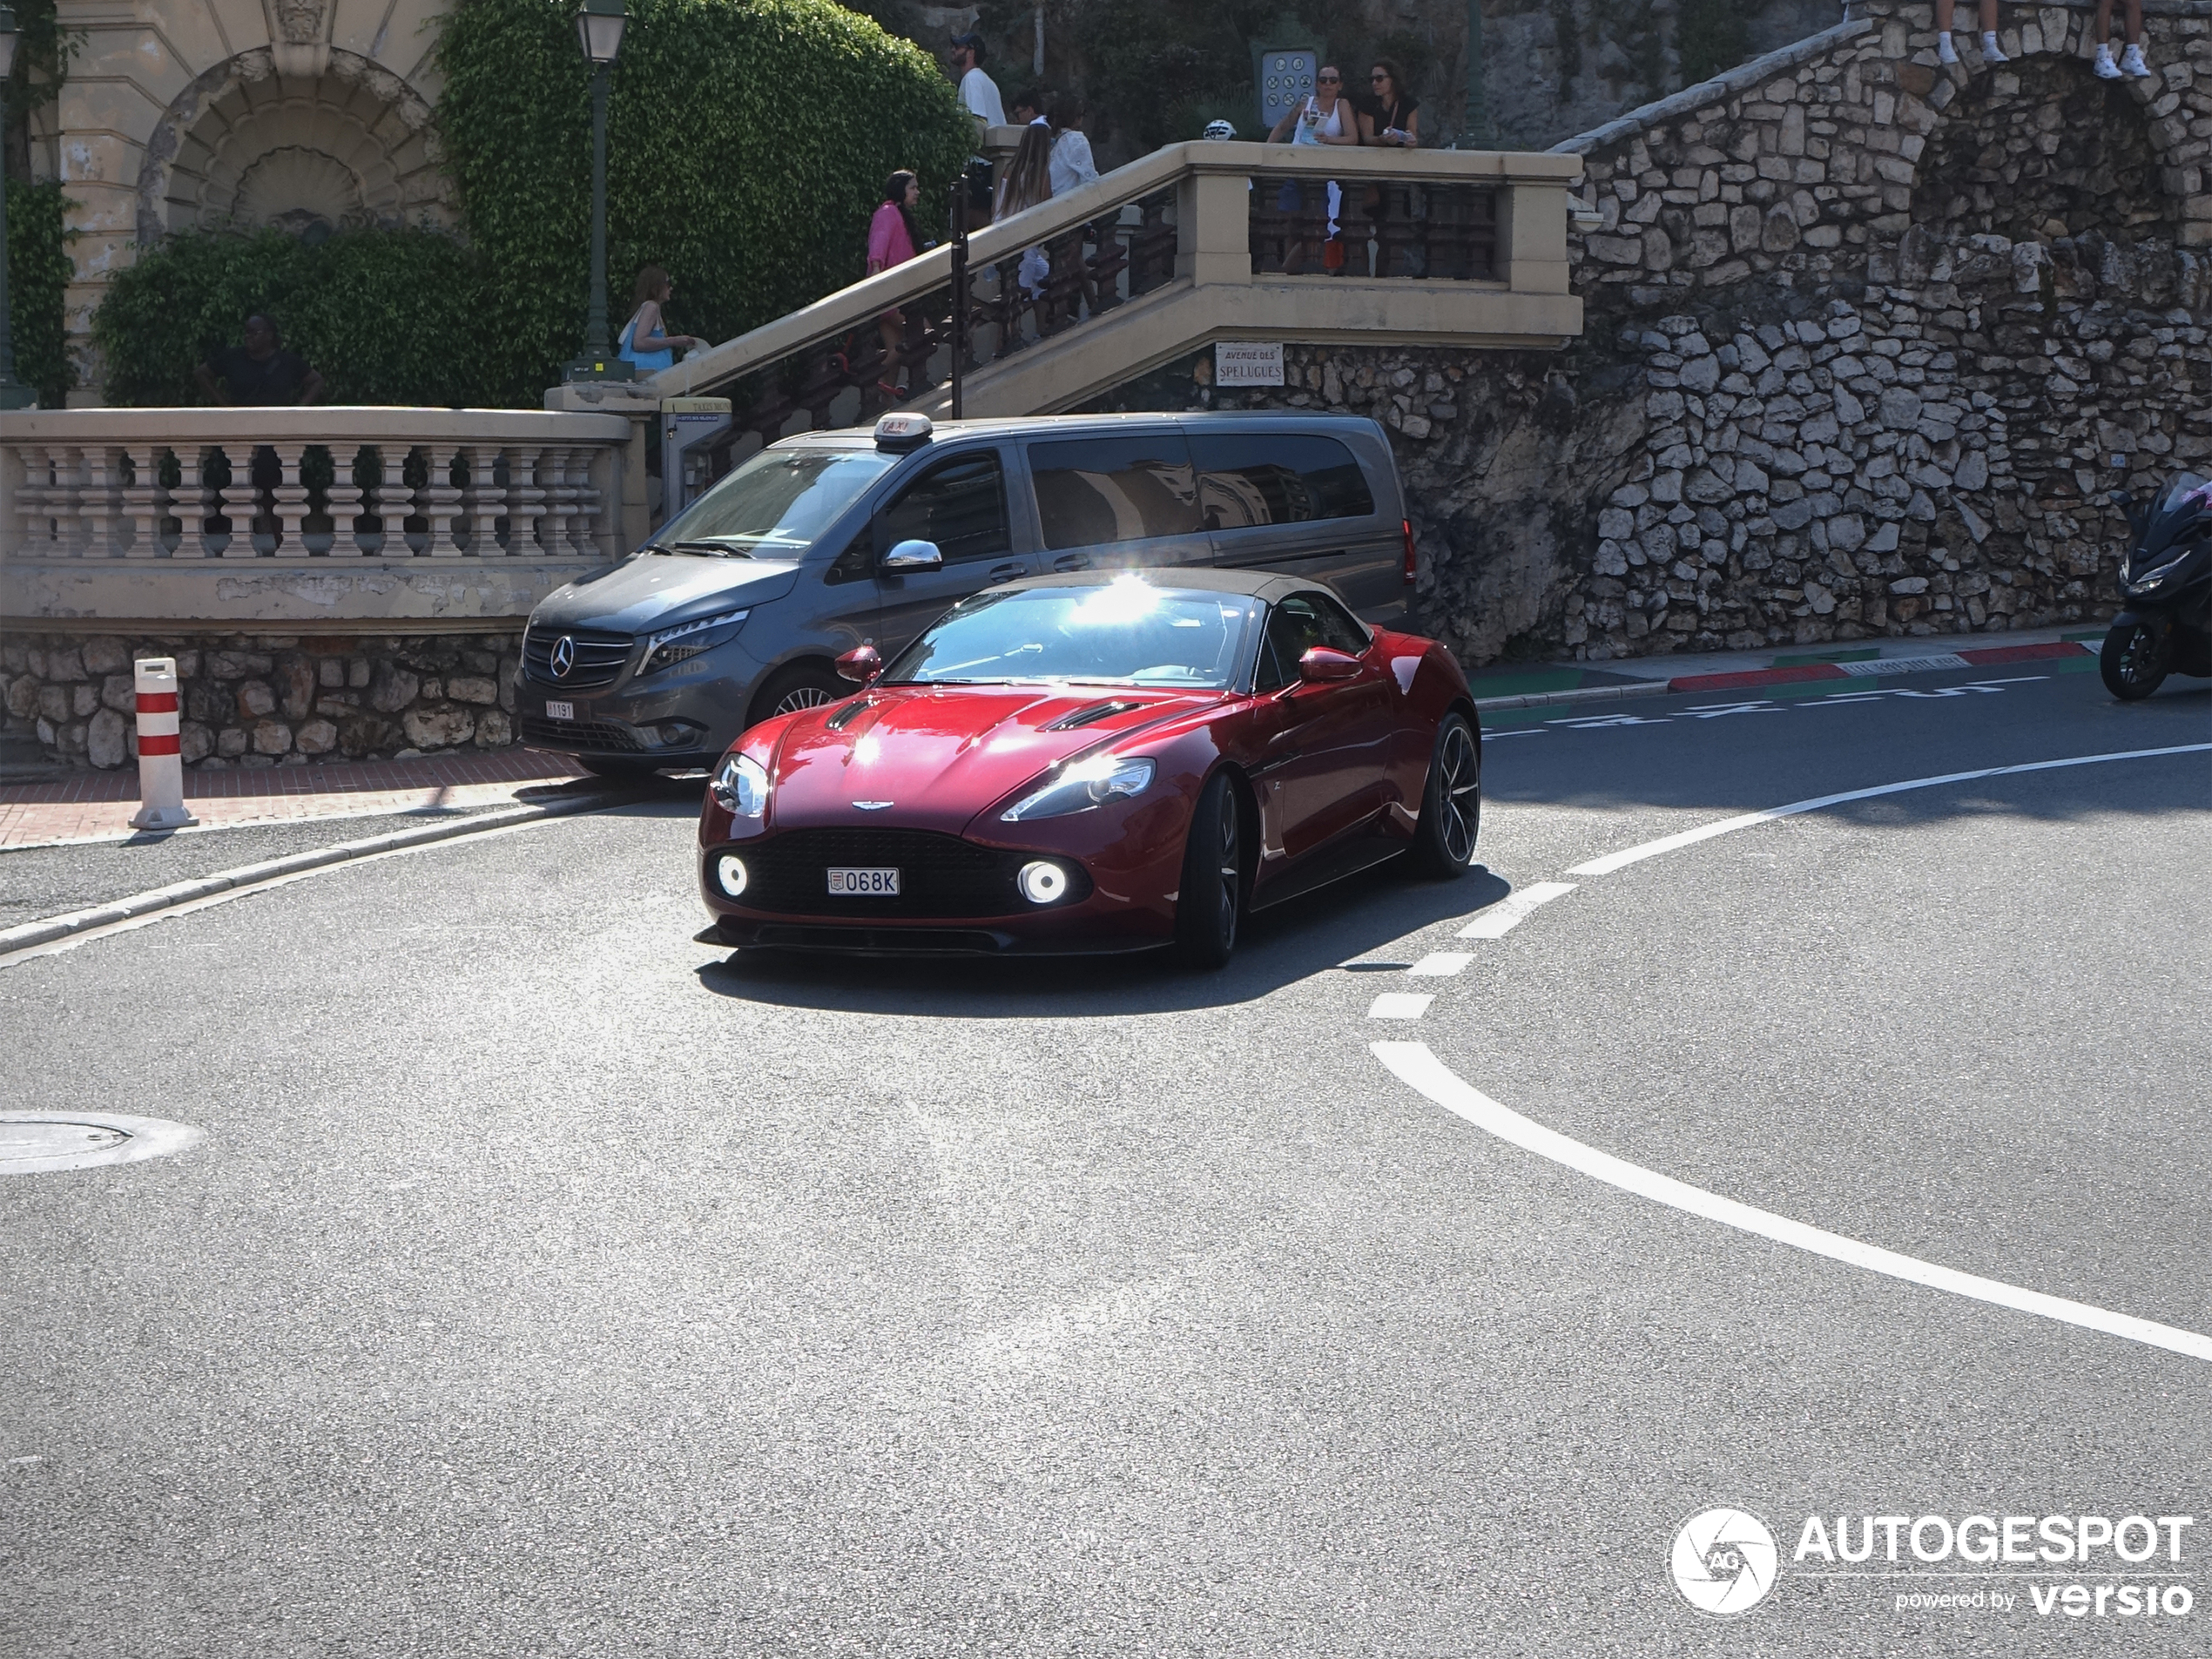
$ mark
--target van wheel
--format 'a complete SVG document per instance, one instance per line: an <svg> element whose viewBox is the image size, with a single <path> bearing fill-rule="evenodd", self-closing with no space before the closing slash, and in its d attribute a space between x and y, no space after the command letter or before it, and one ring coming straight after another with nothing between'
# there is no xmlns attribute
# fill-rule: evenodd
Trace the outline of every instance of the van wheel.
<svg viewBox="0 0 2212 1659"><path fill-rule="evenodd" d="M840 701L853 694L860 687L840 678L827 664L799 663L787 666L772 678L754 702L752 723Z"/></svg>

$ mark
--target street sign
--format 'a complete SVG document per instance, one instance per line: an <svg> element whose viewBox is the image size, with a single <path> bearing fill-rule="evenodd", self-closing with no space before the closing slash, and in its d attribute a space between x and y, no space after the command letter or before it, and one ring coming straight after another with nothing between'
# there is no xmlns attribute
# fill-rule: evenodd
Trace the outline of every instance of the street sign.
<svg viewBox="0 0 2212 1659"><path fill-rule="evenodd" d="M1215 382L1218 387L1270 387L1285 385L1284 347L1280 342L1220 341L1216 344Z"/></svg>
<svg viewBox="0 0 2212 1659"><path fill-rule="evenodd" d="M1260 120L1264 130L1270 132L1285 115L1300 107L1313 93L1318 62L1318 49L1304 46L1255 48L1255 89L1258 96Z"/></svg>

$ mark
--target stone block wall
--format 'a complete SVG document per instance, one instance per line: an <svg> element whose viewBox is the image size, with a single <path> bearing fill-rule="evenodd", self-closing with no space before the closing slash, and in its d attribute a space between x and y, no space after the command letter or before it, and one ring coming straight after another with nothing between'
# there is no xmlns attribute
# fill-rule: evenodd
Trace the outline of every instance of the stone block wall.
<svg viewBox="0 0 2212 1659"><path fill-rule="evenodd" d="M66 763L114 769L136 760L134 660L168 656L177 661L181 694L180 751L185 764L206 769L307 765L311 762L395 758L463 748L494 749L513 742L513 689L520 637L511 633L395 637L246 636L216 637L32 633L0 635L0 699L8 733L30 735Z"/></svg>

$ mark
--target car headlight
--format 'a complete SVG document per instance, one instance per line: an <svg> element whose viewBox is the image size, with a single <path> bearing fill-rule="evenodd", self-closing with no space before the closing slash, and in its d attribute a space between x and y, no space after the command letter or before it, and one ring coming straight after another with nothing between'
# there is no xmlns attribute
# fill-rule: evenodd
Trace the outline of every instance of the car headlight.
<svg viewBox="0 0 2212 1659"><path fill-rule="evenodd" d="M1156 777L1157 765L1151 759L1120 757L1108 754L1091 757L1062 768L1050 781L1001 814L1002 821L1014 822L1060 816L1088 810L1116 798L1134 796L1148 787Z"/></svg>
<svg viewBox="0 0 2212 1659"><path fill-rule="evenodd" d="M749 756L734 752L726 756L711 781L711 791L716 801L736 819L757 822L764 817L770 795L770 779L765 769Z"/></svg>
<svg viewBox="0 0 2212 1659"><path fill-rule="evenodd" d="M714 615L654 633L648 637L646 656L640 673L651 673L701 653L722 641L706 637L714 631L734 628L749 616L749 608Z"/></svg>

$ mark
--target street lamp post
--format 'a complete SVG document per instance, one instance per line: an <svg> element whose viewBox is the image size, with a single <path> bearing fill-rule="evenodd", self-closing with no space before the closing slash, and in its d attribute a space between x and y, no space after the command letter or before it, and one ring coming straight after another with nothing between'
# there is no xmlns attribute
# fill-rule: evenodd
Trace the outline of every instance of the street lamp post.
<svg viewBox="0 0 2212 1659"><path fill-rule="evenodd" d="M633 377L633 365L612 354L609 343L606 278L606 139L609 86L611 68L619 52L627 17L623 0L583 0L575 16L580 47L592 66L592 184L590 300L583 354L567 367L564 378L569 381L627 380Z"/></svg>
<svg viewBox="0 0 2212 1659"><path fill-rule="evenodd" d="M16 377L8 287L8 237L4 168L0 166L0 409L18 409L32 406L37 398L34 389L21 383ZM19 40L16 17L11 8L0 3L0 134L4 134L6 113L6 91Z"/></svg>

